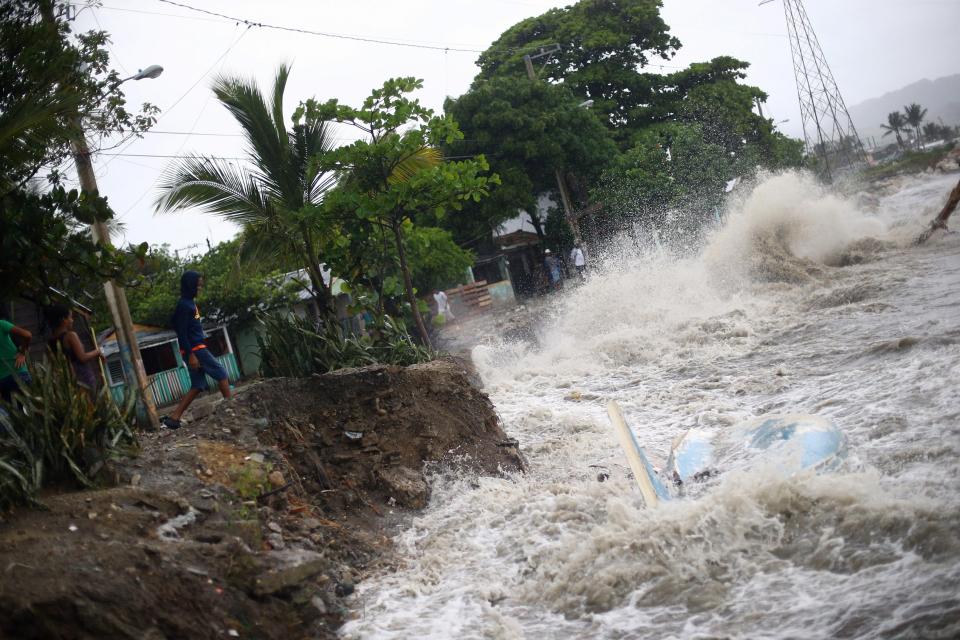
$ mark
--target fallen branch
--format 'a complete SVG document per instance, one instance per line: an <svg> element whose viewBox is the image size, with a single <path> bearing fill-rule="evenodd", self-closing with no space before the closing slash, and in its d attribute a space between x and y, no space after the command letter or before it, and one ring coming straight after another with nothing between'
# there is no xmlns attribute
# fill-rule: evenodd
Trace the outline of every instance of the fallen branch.
<svg viewBox="0 0 960 640"><path fill-rule="evenodd" d="M960 181L957 186L952 190L946 204L943 209L927 230L924 231L917 239L917 244L923 244L929 239L936 230L940 229L947 230L947 220L960 203Z"/></svg>

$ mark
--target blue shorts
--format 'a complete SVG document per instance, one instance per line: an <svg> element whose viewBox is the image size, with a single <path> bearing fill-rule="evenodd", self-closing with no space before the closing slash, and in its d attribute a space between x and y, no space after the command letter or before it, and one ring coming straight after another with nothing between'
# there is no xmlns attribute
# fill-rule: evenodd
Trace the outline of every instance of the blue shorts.
<svg viewBox="0 0 960 640"><path fill-rule="evenodd" d="M208 349L204 348L193 352L198 360L200 366L196 369L190 369L188 365L191 383L191 389L205 391L209 389L206 376L209 376L218 382L229 377L225 369L217 360Z"/></svg>
<svg viewBox="0 0 960 640"><path fill-rule="evenodd" d="M5 401L10 402L13 391L18 391L22 385L27 385L31 383L31 376L25 371L18 371L17 376L9 375L0 380L0 396Z"/></svg>

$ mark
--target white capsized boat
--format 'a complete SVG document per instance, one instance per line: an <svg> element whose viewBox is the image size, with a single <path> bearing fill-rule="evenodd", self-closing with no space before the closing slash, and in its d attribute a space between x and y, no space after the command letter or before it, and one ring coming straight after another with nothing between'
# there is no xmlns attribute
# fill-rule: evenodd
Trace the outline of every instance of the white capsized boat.
<svg viewBox="0 0 960 640"><path fill-rule="evenodd" d="M692 484L703 481L724 471L760 464L772 465L780 472L790 475L806 470L827 471L835 469L846 455L846 440L831 420L819 416L800 414L768 415L716 432L699 429L688 430L674 441L665 469L658 474L626 422L618 405L610 401L608 412L647 506L656 506L660 501L675 498Z"/></svg>

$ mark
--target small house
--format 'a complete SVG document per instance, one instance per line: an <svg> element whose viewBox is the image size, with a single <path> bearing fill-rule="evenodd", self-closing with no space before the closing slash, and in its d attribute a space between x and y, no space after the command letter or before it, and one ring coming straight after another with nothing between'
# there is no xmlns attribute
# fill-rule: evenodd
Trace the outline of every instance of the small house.
<svg viewBox="0 0 960 640"><path fill-rule="evenodd" d="M161 406L176 403L190 388L189 371L180 353L178 340L175 331L152 326L133 324L144 367L156 405ZM127 388L123 373L123 363L114 331L110 329L99 336L100 348L106 360L106 376L112 395L118 402L122 402L127 392ZM207 330L207 347L227 371L231 384L241 378L237 360L226 327L218 326ZM208 378L212 388L216 383Z"/></svg>

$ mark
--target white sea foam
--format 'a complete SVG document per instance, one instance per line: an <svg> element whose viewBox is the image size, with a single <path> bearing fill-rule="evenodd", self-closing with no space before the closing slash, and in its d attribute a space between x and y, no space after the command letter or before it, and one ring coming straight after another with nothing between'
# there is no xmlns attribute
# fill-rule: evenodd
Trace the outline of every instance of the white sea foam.
<svg viewBox="0 0 960 640"><path fill-rule="evenodd" d="M658 250L610 255L586 285L564 295L540 330L539 343L479 346L473 356L508 431L518 439L532 466L527 474L504 478L435 477L432 504L396 539L402 567L360 585L356 611L343 633L349 638L654 638L907 637L960 635L960 544L955 533L960 525L960 449L955 390L960 371L960 241L951 236L919 249L902 242L941 205L949 180L913 180L879 200L873 214L860 211L848 200L823 193L804 176L789 174L766 179L729 210L726 225L704 239L704 251L680 258ZM830 418L846 433L852 455L838 474L784 477L772 468L725 474L705 495L644 510L603 410L606 399L617 399L653 460L664 459L671 440L686 428L720 429L762 413L813 413ZM850 246L862 246L870 258L848 267Z"/></svg>

